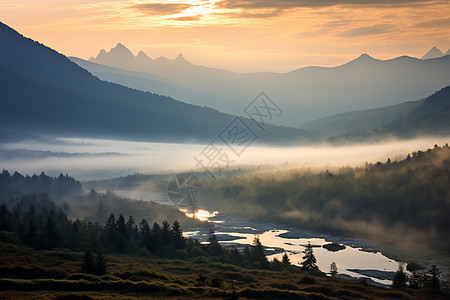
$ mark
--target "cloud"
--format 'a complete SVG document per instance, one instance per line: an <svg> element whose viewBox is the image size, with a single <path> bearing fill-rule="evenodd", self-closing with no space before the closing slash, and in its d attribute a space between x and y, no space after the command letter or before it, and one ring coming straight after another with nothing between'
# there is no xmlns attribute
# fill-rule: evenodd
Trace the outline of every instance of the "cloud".
<svg viewBox="0 0 450 300"><path fill-rule="evenodd" d="M389 24L376 24L374 25L369 26L354 28L350 29L340 33L339 36L344 37L356 37L374 35L388 32L392 30L394 26Z"/></svg>
<svg viewBox="0 0 450 300"><path fill-rule="evenodd" d="M247 18L262 19L276 17L283 13L283 10L275 10L265 11L258 10L254 11L235 12L223 13L221 14L224 16L230 18L238 18L236 19L243 18Z"/></svg>
<svg viewBox="0 0 450 300"><path fill-rule="evenodd" d="M3 5L0 5L0 8L5 9L13 9L18 8L16 9L25 8L27 7L26 5L12 4L7 4Z"/></svg>
<svg viewBox="0 0 450 300"><path fill-rule="evenodd" d="M190 4L176 3L148 3L146 4L138 4L127 7L130 8L135 9L145 14L150 15L170 15L178 13L192 6Z"/></svg>
<svg viewBox="0 0 450 300"><path fill-rule="evenodd" d="M175 18L171 18L170 20L181 21L197 21L201 20L202 16L203 15L196 15L192 16L183 16Z"/></svg>
<svg viewBox="0 0 450 300"><path fill-rule="evenodd" d="M268 18L277 16L281 14L283 12L279 10L274 10L276 11L268 12L263 12L259 13L255 12L246 12L237 14L238 17L243 18Z"/></svg>
<svg viewBox="0 0 450 300"><path fill-rule="evenodd" d="M315 27L314 30L302 32L297 35L300 38L305 38L317 36L322 36L328 34L330 34L341 31L343 27L348 27L351 22L351 20L344 18L342 19L329 21L323 24L320 24Z"/></svg>
<svg viewBox="0 0 450 300"><path fill-rule="evenodd" d="M434 19L427 21L420 22L415 24L414 27L425 28L438 28L436 27L449 28L450 26L450 18L443 18L439 19Z"/></svg>
<svg viewBox="0 0 450 300"><path fill-rule="evenodd" d="M306 7L312 8L319 7L327 7L341 5L375 6L409 6L413 4L422 4L434 2L436 0L280 0L276 1L270 0L222 0L216 4L219 8L238 9L236 8L249 9L265 9L269 8L288 9Z"/></svg>

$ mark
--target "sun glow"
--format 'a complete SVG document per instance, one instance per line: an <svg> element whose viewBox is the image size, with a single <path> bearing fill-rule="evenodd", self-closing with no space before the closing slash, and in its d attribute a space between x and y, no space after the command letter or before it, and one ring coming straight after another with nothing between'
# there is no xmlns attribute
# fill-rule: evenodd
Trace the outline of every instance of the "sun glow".
<svg viewBox="0 0 450 300"><path fill-rule="evenodd" d="M446 51L450 45L449 20L450 7L445 1L429 0L418 6L417 1L393 1L392 5L384 1L376 1L379 5L357 1L248 1L214 0L114 0L68 1L45 0L41 1L23 0L20 5L11 5L11 1L0 0L0 20L25 35L39 41L64 54L87 59L102 49L121 42L137 52L141 50L154 56L174 56L181 52L192 63L241 72L264 71L286 72L308 65L336 66L365 53L380 59L388 59L402 55L420 57L434 45Z"/></svg>
<svg viewBox="0 0 450 300"><path fill-rule="evenodd" d="M175 14L168 15L164 17L164 20L168 25L178 27L180 26L183 27L191 25L199 25L203 26L206 24L214 24L217 20L217 16L214 14L218 12L214 1L201 1L203 2L195 1L182 2L190 6Z"/></svg>
<svg viewBox="0 0 450 300"><path fill-rule="evenodd" d="M218 211L208 212L210 211L200 209L198 210L194 213L190 212L186 209L180 209L187 217L191 218L195 218L201 221L208 221L209 219L210 218L215 216L220 213Z"/></svg>
<svg viewBox="0 0 450 300"><path fill-rule="evenodd" d="M194 5L193 5L185 10L183 12L184 15L191 15L191 16L195 15L199 15L206 16L212 14L214 11L214 3L206 2L202 2L202 3Z"/></svg>

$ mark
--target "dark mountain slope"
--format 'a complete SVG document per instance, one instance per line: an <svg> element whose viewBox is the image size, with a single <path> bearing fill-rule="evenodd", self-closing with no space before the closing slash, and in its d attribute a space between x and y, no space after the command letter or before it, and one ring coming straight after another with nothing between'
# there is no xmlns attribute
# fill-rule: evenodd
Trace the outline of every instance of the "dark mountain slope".
<svg viewBox="0 0 450 300"><path fill-rule="evenodd" d="M305 125L303 129L313 132L324 138L340 139L349 140L357 139L357 140L392 136L399 137L412 137L420 135L446 135L450 134L450 85L428 97L420 100L406 102L396 105L367 110L357 111L334 115L311 122Z"/></svg>
<svg viewBox="0 0 450 300"><path fill-rule="evenodd" d="M447 86L424 100L423 103L405 117L404 120L399 120L388 125L385 129L390 130L400 136L404 135L429 134L439 135L450 134L450 86Z"/></svg>
<svg viewBox="0 0 450 300"><path fill-rule="evenodd" d="M424 100L420 100L418 101L412 101L390 106L365 110L348 112L334 115L319 119L305 124L302 128L313 132L324 138L346 135L355 135L369 132L377 129L399 119L402 119L407 113L412 111L418 107Z"/></svg>
<svg viewBox="0 0 450 300"><path fill-rule="evenodd" d="M207 141L212 139L227 126L234 116L221 113L213 109L186 104L167 97L131 89L123 86L102 81L55 51L21 35L0 22L0 88L1 92L0 129L5 130L15 130L42 134L101 137L165 141ZM260 142L271 142L296 141L304 138L305 132L289 128L268 126L266 134L261 136Z"/></svg>

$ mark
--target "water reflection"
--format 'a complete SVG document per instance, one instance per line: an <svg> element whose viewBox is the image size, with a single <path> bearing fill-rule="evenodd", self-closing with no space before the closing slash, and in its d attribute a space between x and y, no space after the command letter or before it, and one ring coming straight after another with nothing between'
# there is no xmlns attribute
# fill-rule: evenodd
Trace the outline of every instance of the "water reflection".
<svg viewBox="0 0 450 300"><path fill-rule="evenodd" d="M335 262L338 268L338 273L356 278L366 277L380 284L390 285L393 281L385 279L376 278L376 273L370 276L366 276L350 271L351 269L370 270L375 270L385 272L395 272L398 267L398 262L387 257L376 251L368 251L359 247L355 247L345 243L345 240L336 236L329 236L325 237L321 234L316 234L309 232L305 233L301 229L296 230L279 224L263 224L240 219L229 216L224 216L215 211L211 213L203 209L198 215L199 219L204 220L209 220L215 222L215 233L220 243L227 245L235 245L239 247L252 244L255 237L258 236L261 242L265 247L267 257L270 261L276 258L280 261L285 250L293 265L298 265L302 260L304 246L309 242L314 246L314 251L320 271L329 272L331 262ZM185 232L185 237L194 237L205 243L209 234L209 230L202 230ZM321 246L336 241L345 245L345 249L336 252L330 251ZM270 230L267 226L273 226Z"/></svg>
<svg viewBox="0 0 450 300"><path fill-rule="evenodd" d="M195 218L200 220L201 221L207 221L211 218L216 216L219 212L217 211L210 212L206 210L200 209L195 212L196 213L191 212L190 213L188 209L180 209L187 217L191 218Z"/></svg>

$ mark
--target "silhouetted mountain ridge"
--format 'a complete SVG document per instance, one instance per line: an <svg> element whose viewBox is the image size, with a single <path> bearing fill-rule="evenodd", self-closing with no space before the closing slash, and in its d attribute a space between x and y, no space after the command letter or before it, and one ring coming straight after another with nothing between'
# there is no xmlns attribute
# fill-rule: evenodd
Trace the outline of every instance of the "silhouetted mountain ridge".
<svg viewBox="0 0 450 300"><path fill-rule="evenodd" d="M221 113L213 109L191 105L167 97L132 89L115 84L102 81L55 51L21 35L4 24L0 24L0 88L1 92L0 129L67 136L82 136L160 141L210 141L230 123L234 116ZM305 132L290 128L268 126L266 134L261 135L260 142L269 142L296 141L305 137Z"/></svg>
<svg viewBox="0 0 450 300"><path fill-rule="evenodd" d="M150 57L141 49L136 56L125 46L121 43L119 43L114 47L109 50L111 51L107 51L102 48L96 57L92 57L88 60L98 64L102 64L115 67L120 67L125 69L129 69L132 65L132 69L147 68L153 68L159 64L163 63L164 64L190 64L184 57L181 53L174 59L169 59L165 57L158 57L154 59Z"/></svg>
<svg viewBox="0 0 450 300"><path fill-rule="evenodd" d="M41 79L59 81L74 81L86 83L89 73L85 70L80 68L74 63L67 62L67 58L63 55L43 45L38 42L24 37L6 25L0 22L0 50L1 68L11 70L12 72L19 73L32 77L36 75L36 69L40 70L38 76ZM33 51L33 55L30 55L30 51ZM34 59L39 56L39 60Z"/></svg>

